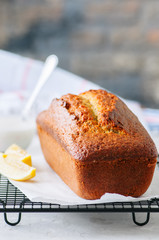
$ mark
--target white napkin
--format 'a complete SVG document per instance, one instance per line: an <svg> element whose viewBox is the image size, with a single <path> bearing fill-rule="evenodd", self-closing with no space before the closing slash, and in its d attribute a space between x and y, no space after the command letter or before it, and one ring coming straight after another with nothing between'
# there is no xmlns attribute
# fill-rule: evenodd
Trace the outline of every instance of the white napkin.
<svg viewBox="0 0 159 240"><path fill-rule="evenodd" d="M118 194L105 194L100 200L86 200L79 197L64 183L48 165L44 159L43 155L40 148L38 137L36 135L33 141L28 150L28 151L32 156L33 164L37 169L37 174L34 179L26 182L22 182L10 181L16 186L32 201L38 201L61 204L68 204L72 205L79 204L89 204L122 201L135 201L153 198L154 197L159 197L159 173L157 169L156 170L152 183L147 192L143 196L139 198L125 197ZM0 51L0 64L3 68L0 68L1 79L5 79L5 81L0 81L0 99L1 103L5 99L7 95L8 102L12 102L8 99L13 99L13 95L15 92L16 99L16 103L21 100L20 96L24 93L31 91L34 85L42 67L42 63L40 62L3 51ZM53 97L58 97L63 94L69 93L77 93L92 89L99 89L99 86L68 72L61 69L57 68L44 88L38 100L40 104L38 111L48 107ZM144 126L148 129L139 103L124 100L129 107L138 117ZM6 90L12 91L6 94ZM17 88L19 92L17 93Z"/></svg>
<svg viewBox="0 0 159 240"><path fill-rule="evenodd" d="M104 195L98 200L86 200L79 197L63 182L60 178L50 167L45 160L41 151L39 140L36 135L28 151L32 156L33 164L37 169L37 174L35 178L29 181L23 182L11 181L14 185L20 189L31 201L36 201L52 203L67 205L67 204L71 205L82 204L92 204L99 203L129 201L136 201L149 199L155 197L159 197L159 172L157 168L156 170L151 185L147 191L144 195L138 198L127 197L117 194L110 194L108 193Z"/></svg>

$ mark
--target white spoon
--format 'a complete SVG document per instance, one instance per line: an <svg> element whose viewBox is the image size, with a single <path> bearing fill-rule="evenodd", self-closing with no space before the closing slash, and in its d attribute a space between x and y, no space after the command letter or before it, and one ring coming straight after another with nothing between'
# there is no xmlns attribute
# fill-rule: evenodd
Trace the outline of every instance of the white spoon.
<svg viewBox="0 0 159 240"><path fill-rule="evenodd" d="M34 119L28 114L30 109L31 109L32 105L36 98L39 92L46 82L50 76L53 71L56 67L58 63L58 59L56 56L52 55L47 58L38 81L37 82L36 86L26 104L23 110L20 115L18 114L9 114L6 116L0 115L0 151L5 151L10 145L14 143L20 146L25 149L28 147L35 133L35 119Z"/></svg>
<svg viewBox="0 0 159 240"><path fill-rule="evenodd" d="M22 112L22 119L26 119L31 108L35 100L41 89L49 78L51 74L55 69L58 63L58 59L56 55L51 55L49 56L48 56L45 62L41 73L38 81L34 89L25 106Z"/></svg>

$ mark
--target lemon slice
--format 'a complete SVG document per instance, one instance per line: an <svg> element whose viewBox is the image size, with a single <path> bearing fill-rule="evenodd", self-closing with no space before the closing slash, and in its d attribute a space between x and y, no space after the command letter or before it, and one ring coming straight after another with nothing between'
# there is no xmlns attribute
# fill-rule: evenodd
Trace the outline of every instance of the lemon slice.
<svg viewBox="0 0 159 240"><path fill-rule="evenodd" d="M17 145L16 144L12 144L10 147L9 146L5 152L5 154L13 155L12 156L12 158L14 158L21 161L26 164L30 166L32 166L32 162L31 157L27 152Z"/></svg>
<svg viewBox="0 0 159 240"><path fill-rule="evenodd" d="M18 181L24 181L28 180L32 178L36 175L36 168L29 166L21 161L17 160L18 159L13 158L13 155L2 154L1 152L0 157L0 173L5 176L11 179Z"/></svg>

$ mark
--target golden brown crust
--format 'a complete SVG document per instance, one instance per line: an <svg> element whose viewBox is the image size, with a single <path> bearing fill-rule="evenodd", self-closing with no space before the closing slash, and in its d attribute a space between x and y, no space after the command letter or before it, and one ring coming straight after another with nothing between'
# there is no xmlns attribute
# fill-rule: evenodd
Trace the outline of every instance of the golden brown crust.
<svg viewBox="0 0 159 240"><path fill-rule="evenodd" d="M53 169L70 188L78 195L83 198L88 199L99 199L103 194L107 192L112 193L118 193L126 196L130 196L137 197L141 195L146 191L150 184L152 179L155 166L156 162L156 159L137 159L133 161L126 161L125 159L115 160L109 160L105 161L104 159L99 161L92 159L92 162L83 162L75 160L55 139L38 125L38 132L40 139L41 145L45 158L48 163Z"/></svg>
<svg viewBox="0 0 159 240"><path fill-rule="evenodd" d="M101 159L125 159L129 160L142 157L153 158L157 157L157 154L155 146L152 140L147 132L138 120L137 118L119 98L114 95L103 90L91 90L79 95L75 95L69 94L64 96L59 99L54 99L51 104L48 110L41 113L37 119L37 123L43 127L46 131L56 138L71 155L73 157L77 160L86 161L90 161L93 159L101 157ZM87 99L87 103L83 100L83 98ZM93 106L90 109L89 105Z"/></svg>
<svg viewBox="0 0 159 240"><path fill-rule="evenodd" d="M114 95L103 90L91 90L78 95L68 94L58 99L54 99L50 105L49 109L39 114L37 118L37 124L42 150L47 161L50 165L70 188L81 197L88 199L95 199L100 198L106 192L122 194L126 196L130 195L135 197L139 196L145 192L149 186L151 182L157 159L157 150L151 138L137 118L119 98Z"/></svg>

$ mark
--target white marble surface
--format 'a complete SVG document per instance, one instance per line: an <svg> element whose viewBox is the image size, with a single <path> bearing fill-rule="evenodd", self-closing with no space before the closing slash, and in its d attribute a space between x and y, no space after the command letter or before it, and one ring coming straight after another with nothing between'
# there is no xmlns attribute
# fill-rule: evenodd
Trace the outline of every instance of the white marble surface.
<svg viewBox="0 0 159 240"><path fill-rule="evenodd" d="M118 239L138 239L143 240L154 239L159 239L159 213L155 213L151 214L151 218L149 223L143 227L139 227L134 224L131 217L131 213L39 213L35 214L31 213L26 213L22 214L22 219L19 225L13 227L6 224L3 219L3 215L4 214L0 213L0 239L9 240L27 240L30 238L33 240L47 240L56 239L60 240L75 239L75 240L82 239L107 239L111 240ZM144 219L145 214L139 214L137 219L140 220ZM16 219L16 214L14 215L10 215L10 220Z"/></svg>

